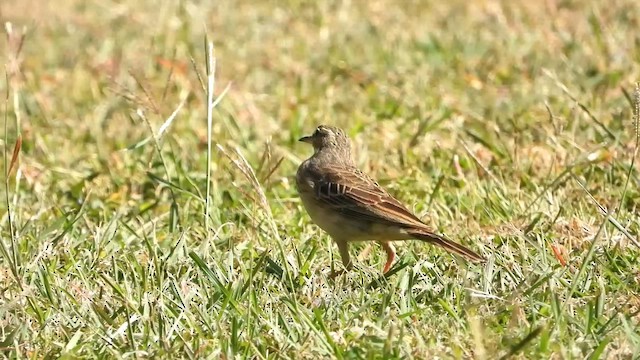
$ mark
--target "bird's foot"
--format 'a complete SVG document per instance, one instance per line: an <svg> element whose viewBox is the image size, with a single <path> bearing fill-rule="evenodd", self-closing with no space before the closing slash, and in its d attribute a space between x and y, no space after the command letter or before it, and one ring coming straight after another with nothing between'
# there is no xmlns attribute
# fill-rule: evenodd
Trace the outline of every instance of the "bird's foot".
<svg viewBox="0 0 640 360"><path fill-rule="evenodd" d="M329 273L329 277L332 279L334 279L339 276L345 273L346 271L343 269L339 270L333 270Z"/></svg>

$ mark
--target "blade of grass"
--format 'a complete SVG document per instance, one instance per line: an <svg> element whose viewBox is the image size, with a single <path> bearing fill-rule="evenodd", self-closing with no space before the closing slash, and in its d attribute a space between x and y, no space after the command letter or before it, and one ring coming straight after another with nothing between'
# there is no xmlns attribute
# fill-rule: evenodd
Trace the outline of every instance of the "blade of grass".
<svg viewBox="0 0 640 360"><path fill-rule="evenodd" d="M516 354L521 351L532 341L537 337L538 337L544 328L541 326L536 328L532 331L523 339L511 348L509 352L500 358L501 360L505 360Z"/></svg>

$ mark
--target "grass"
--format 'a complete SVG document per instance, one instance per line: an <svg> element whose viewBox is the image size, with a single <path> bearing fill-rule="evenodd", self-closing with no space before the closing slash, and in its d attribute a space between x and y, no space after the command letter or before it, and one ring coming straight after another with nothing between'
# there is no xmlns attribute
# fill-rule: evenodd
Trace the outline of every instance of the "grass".
<svg viewBox="0 0 640 360"><path fill-rule="evenodd" d="M1 191L0 348L6 358L412 358L554 358L626 359L640 356L639 183L636 82L640 79L638 11L635 1L462 2L314 1L46 1L32 0L0 3L0 15L6 34L0 45L7 75L0 80L5 181ZM357 260L357 270L333 281L326 274L340 259L330 239L310 222L295 192L293 173L311 151L295 141L322 122L343 127L352 135L358 164L432 226L489 257L487 266L469 265L419 241L399 244L399 260L387 278L380 275L385 254L376 247ZM368 246L361 243L352 249L353 255ZM208 103L220 101L208 114Z"/></svg>

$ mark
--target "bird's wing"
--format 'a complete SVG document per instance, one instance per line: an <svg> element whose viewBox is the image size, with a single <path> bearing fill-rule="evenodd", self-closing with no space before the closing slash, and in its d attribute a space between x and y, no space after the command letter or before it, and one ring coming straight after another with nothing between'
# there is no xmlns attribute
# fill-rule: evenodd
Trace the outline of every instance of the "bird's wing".
<svg viewBox="0 0 640 360"><path fill-rule="evenodd" d="M381 222L402 227L424 228L427 226L401 203L389 194L375 181L355 167L333 167L324 172L322 178L314 186L316 199L329 208L355 220L374 222Z"/></svg>

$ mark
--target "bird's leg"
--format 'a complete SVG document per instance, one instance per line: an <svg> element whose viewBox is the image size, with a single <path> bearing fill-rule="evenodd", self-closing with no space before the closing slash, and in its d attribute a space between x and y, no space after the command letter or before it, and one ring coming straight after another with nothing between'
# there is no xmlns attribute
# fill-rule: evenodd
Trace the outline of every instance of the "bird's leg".
<svg viewBox="0 0 640 360"><path fill-rule="evenodd" d="M371 243L367 243L364 249L360 252L359 253L357 257L358 261L361 261L369 256L370 253L372 248L372 244Z"/></svg>
<svg viewBox="0 0 640 360"><path fill-rule="evenodd" d="M348 250L348 242L343 240L335 240L338 247L344 269L342 270L332 272L331 277L335 277L345 272L345 270L351 270L353 267Z"/></svg>
<svg viewBox="0 0 640 360"><path fill-rule="evenodd" d="M387 260L385 264L383 269L383 273L387 273L391 267L395 258L395 254L396 254L394 247L389 242L383 241L378 241L378 242L386 252L387 254Z"/></svg>

